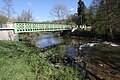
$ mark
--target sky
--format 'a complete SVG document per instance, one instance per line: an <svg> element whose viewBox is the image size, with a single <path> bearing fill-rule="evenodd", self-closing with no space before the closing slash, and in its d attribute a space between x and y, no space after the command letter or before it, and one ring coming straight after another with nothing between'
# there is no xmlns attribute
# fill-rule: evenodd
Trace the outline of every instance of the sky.
<svg viewBox="0 0 120 80"><path fill-rule="evenodd" d="M62 4L66 5L69 11L69 14L73 14L77 12L77 4L79 0L13 0L13 7L15 11L15 14L16 16L20 14L21 12L21 11L30 9L31 10L34 17L35 17L35 21L43 21L52 20L52 18L50 16L50 12L54 5L58 4ZM83 0L85 4L87 7L90 6L92 0ZM0 5L3 5L2 0L0 0Z"/></svg>

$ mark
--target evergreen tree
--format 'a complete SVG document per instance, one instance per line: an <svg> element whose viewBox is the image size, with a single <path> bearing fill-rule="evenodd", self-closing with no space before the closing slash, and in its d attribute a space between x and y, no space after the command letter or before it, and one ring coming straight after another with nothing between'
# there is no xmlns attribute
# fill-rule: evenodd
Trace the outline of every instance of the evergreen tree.
<svg viewBox="0 0 120 80"><path fill-rule="evenodd" d="M78 22L78 15L75 13L76 14L72 14L68 16L67 20L67 24L76 26Z"/></svg>
<svg viewBox="0 0 120 80"><path fill-rule="evenodd" d="M86 7L83 1L81 0L79 0L78 5L78 12L77 10L78 14L78 19L79 17L78 21L78 25L82 25L86 24L86 20L85 16L86 12Z"/></svg>
<svg viewBox="0 0 120 80"><path fill-rule="evenodd" d="M115 35L119 33L120 29L120 10L119 5L120 7L120 1L118 0L94 0L97 2L94 4L98 6L95 6L96 10L96 20L95 24L97 33L102 36L108 40L112 40L116 38Z"/></svg>
<svg viewBox="0 0 120 80"><path fill-rule="evenodd" d="M95 18L94 7L92 6L90 6L87 11L86 16L86 25L90 25L93 26L93 25L95 22Z"/></svg>

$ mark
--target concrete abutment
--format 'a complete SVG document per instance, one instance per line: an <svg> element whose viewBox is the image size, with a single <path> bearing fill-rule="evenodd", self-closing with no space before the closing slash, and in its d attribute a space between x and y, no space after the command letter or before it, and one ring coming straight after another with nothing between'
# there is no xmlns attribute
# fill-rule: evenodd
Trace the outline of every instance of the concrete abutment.
<svg viewBox="0 0 120 80"><path fill-rule="evenodd" d="M0 40L5 40L18 41L19 39L18 38L18 34L14 33L14 30L13 23L9 23L5 24L1 24L0 31Z"/></svg>

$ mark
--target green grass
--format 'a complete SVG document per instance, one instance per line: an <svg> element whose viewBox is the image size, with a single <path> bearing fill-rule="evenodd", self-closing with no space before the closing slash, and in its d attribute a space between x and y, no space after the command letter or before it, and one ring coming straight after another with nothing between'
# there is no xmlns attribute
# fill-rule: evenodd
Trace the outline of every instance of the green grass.
<svg viewBox="0 0 120 80"><path fill-rule="evenodd" d="M56 48L51 48L53 49L48 50L45 52L39 52L41 51L37 48L36 47L34 43L24 42L20 42L4 41L0 41L0 80L73 80L73 78L76 80L78 80L78 73L75 71L70 67L68 67L61 65L58 69L54 67L54 65L47 60L48 55L49 56L53 56L56 55L64 54L65 50L65 46L58 45ZM73 76L73 74L75 74L74 77ZM60 55L62 56L64 55Z"/></svg>

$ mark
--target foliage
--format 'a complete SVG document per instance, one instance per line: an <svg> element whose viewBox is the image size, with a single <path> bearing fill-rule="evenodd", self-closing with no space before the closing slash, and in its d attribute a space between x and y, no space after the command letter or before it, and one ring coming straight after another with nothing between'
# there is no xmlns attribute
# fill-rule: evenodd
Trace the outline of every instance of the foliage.
<svg viewBox="0 0 120 80"><path fill-rule="evenodd" d="M117 33L115 32L119 32L120 28L119 25L120 27L120 22L119 18L120 20L120 14L119 16L120 11L119 4L120 6L120 2L117 0L95 0L96 2L94 4L94 8L96 12L96 19L95 19L96 21L94 25L96 28L97 29L95 29L99 36L100 35L102 37L106 38L108 40L112 40L116 38L115 36Z"/></svg>
<svg viewBox="0 0 120 80"><path fill-rule="evenodd" d="M3 15L0 15L0 24L4 24L7 23L8 19L8 18Z"/></svg>
<svg viewBox="0 0 120 80"><path fill-rule="evenodd" d="M73 77L74 70L72 68L68 67L66 67L62 65L58 68L55 68L53 64L49 62L47 58L45 58L51 54L52 55L62 54L60 53L65 51L62 50L64 49L57 49L61 47L58 46L58 47L54 49L54 48L51 50L46 51L48 52L40 52L38 48L37 49L34 43L24 42L18 42L4 41L0 41L0 73L0 80L73 80L73 78L77 80L77 75Z"/></svg>
<svg viewBox="0 0 120 80"><path fill-rule="evenodd" d="M93 37L93 33L90 31L83 30L79 28L77 29L72 33L70 34L73 36L86 37Z"/></svg>
<svg viewBox="0 0 120 80"><path fill-rule="evenodd" d="M75 25L74 26L78 24L78 15L76 14L72 14L68 16L67 20L67 24L71 25Z"/></svg>
<svg viewBox="0 0 120 80"><path fill-rule="evenodd" d="M86 25L91 25L92 26L95 22L95 17L94 8L95 7L91 6L87 9L86 14Z"/></svg>
<svg viewBox="0 0 120 80"><path fill-rule="evenodd" d="M77 10L78 14L78 19L79 17L78 25L82 25L86 24L86 17L85 19L86 13L86 7L83 1L81 0L79 0L78 5L78 12Z"/></svg>
<svg viewBox="0 0 120 80"><path fill-rule="evenodd" d="M31 32L27 33L20 33L18 34L20 42L21 41L34 41L38 39L39 36L40 38L41 34L40 33L36 33Z"/></svg>

